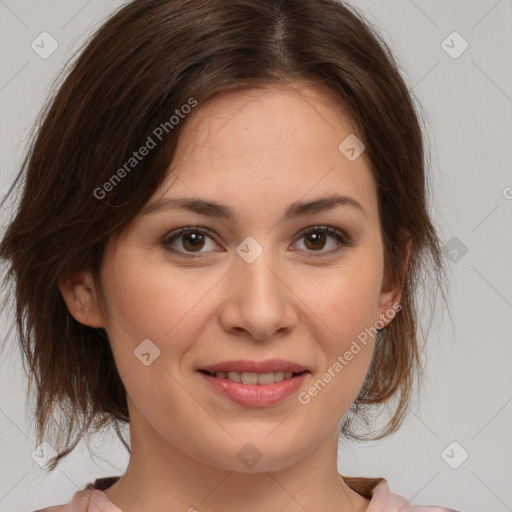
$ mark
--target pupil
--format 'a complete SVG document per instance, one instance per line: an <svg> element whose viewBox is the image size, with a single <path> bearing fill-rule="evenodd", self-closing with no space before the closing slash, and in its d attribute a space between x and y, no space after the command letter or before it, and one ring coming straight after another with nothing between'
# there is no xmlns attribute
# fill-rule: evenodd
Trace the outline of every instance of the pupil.
<svg viewBox="0 0 512 512"><path fill-rule="evenodd" d="M184 242L183 244L185 248L190 249L194 249L201 248L201 244L204 240L203 239L203 235L201 234L196 233L192 233L184 236ZM192 243L189 243L190 240L192 240Z"/></svg>
<svg viewBox="0 0 512 512"><path fill-rule="evenodd" d="M308 243L312 241L313 242L313 246L311 247L307 247L310 248L315 249L322 248L323 244L320 244L320 248L318 245L314 245L316 241L316 243L324 241L325 235L324 233L310 233L307 237L307 241L309 242L305 244L308 246Z"/></svg>

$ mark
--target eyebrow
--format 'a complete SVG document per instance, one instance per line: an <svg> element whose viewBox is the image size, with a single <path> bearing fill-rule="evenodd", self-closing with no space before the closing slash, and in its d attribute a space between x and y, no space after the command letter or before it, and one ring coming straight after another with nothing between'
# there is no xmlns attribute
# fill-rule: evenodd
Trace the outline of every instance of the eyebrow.
<svg viewBox="0 0 512 512"><path fill-rule="evenodd" d="M142 208L141 215L150 215L158 212L171 210L184 209L205 216L234 221L237 217L235 210L228 206L217 202L193 198L161 198ZM283 220L288 220L298 217L325 211L341 206L349 207L362 214L367 218L367 214L362 205L353 198L349 196L341 195L328 195L309 201L297 201L288 206L283 216Z"/></svg>

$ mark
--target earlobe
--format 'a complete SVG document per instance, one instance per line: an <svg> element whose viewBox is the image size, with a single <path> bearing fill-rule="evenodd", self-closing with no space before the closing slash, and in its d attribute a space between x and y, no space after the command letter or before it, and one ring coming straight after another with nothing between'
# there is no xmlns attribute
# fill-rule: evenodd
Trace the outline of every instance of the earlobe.
<svg viewBox="0 0 512 512"><path fill-rule="evenodd" d="M62 275L59 279L58 286L70 313L78 322L91 327L105 327L103 315L97 299L97 295L92 277L90 271L81 270Z"/></svg>

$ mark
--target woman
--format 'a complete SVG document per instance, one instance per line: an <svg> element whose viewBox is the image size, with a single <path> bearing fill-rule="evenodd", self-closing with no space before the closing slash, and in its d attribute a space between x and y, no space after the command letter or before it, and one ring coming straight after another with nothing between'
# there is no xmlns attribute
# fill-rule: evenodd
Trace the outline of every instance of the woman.
<svg viewBox="0 0 512 512"><path fill-rule="evenodd" d="M65 414L67 439L50 466L52 470L89 432L130 422L130 459L126 474L89 484L66 505L43 509L47 512L67 511L240 510L439 511L447 508L412 506L382 479L339 476L336 457L339 438L378 439L396 431L402 423L420 365L414 292L427 272L441 289L445 282L439 240L427 210L422 134L413 102L387 46L357 13L335 0L135 0L118 11L89 42L49 105L17 181L24 184L19 208L0 245L0 256L11 264L6 278L14 283L18 334L36 389L38 442L46 441L55 407ZM379 432L371 427L371 411L384 404L393 408L389 422Z"/></svg>

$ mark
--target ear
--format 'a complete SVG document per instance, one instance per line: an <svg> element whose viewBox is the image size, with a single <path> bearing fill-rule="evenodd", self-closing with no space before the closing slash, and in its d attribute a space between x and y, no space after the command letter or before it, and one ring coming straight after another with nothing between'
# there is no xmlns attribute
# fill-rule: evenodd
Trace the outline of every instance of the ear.
<svg viewBox="0 0 512 512"><path fill-rule="evenodd" d="M105 327L104 318L101 309L98 304L97 295L91 273L88 271L79 270L81 271L73 271L61 276L58 282L58 286L70 313L78 322L91 327Z"/></svg>
<svg viewBox="0 0 512 512"><path fill-rule="evenodd" d="M405 257L402 266L399 282L392 282L390 276L384 276L380 293L378 310L379 318L375 320L380 320L385 326L389 324L398 310L396 305L400 303L405 274L407 270L411 249L412 240L408 239L405 243L404 251Z"/></svg>

